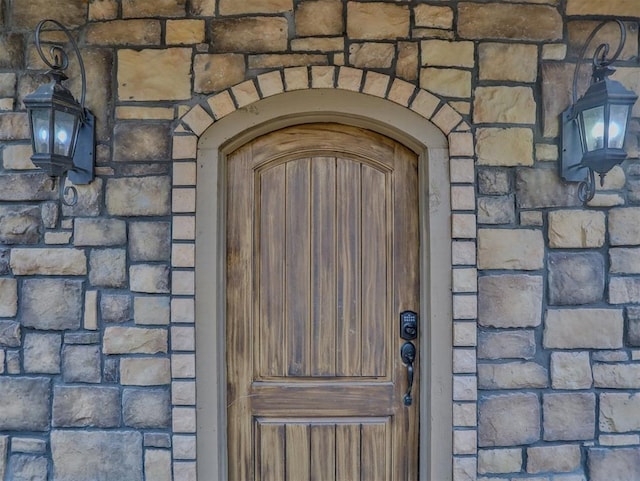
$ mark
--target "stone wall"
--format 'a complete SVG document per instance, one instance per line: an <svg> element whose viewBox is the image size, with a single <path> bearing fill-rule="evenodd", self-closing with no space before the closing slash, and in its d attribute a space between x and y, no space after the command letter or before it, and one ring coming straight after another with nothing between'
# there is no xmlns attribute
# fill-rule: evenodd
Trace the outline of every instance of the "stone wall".
<svg viewBox="0 0 640 481"><path fill-rule="evenodd" d="M0 480L194 481L195 477L194 266L195 162L197 139L218 118L274 93L301 88L347 88L395 101L425 115L450 136L454 301L454 460L437 460L451 465L455 481L533 480L538 481L628 481L640 478L640 105L636 104L628 144L629 160L611 172L586 208L577 200L576 185L562 183L557 176L559 114L570 102L571 80L579 47L600 18L624 18L629 36L615 78L640 93L638 34L640 7L636 0L355 1L325 0L0 0L0 387ZM97 117L97 180L79 190L79 204L70 208L59 203L59 186L31 165L27 121L22 99L43 81L43 70L33 45L33 27L42 18L57 18L77 34L88 76L87 103ZM616 43L616 29L604 29L600 38Z"/></svg>

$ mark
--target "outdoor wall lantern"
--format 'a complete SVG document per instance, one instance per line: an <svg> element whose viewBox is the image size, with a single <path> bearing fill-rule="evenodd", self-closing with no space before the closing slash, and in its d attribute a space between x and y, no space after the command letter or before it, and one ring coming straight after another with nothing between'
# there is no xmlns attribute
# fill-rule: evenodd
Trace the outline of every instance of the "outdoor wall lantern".
<svg viewBox="0 0 640 481"><path fill-rule="evenodd" d="M577 85L579 68L590 43L607 21L600 23L591 33L584 45L575 68L573 80L573 102L561 115L562 130L561 135L561 177L567 181L580 181L578 195L583 204L589 201L595 196L595 172L599 174L602 186L606 173L625 159L627 155L623 148L631 110L638 97L634 92L628 90L620 83L608 78L616 70L609 66L618 58L625 44L626 32L624 24L619 20L614 20L620 28L620 44L611 58L607 58L610 48L608 43L600 44L594 51L592 62L592 75L590 86L581 98L577 100Z"/></svg>
<svg viewBox="0 0 640 481"><path fill-rule="evenodd" d="M64 184L64 176L68 175L69 180L75 184L89 184L94 178L95 126L95 116L85 107L86 79L84 64L77 45L68 29L55 20L45 19L38 23L35 33L35 46L40 57L50 69L47 73L53 79L48 84L42 85L23 99L28 112L33 154L31 159L36 166L55 178L60 178L60 189ZM79 103L62 82L68 78L63 71L69 67L69 59L64 49L64 45L50 40L45 41L41 39L41 33L63 31L77 57L81 75L81 98ZM67 205L74 205L77 201L77 191L75 187L69 186L63 190L62 201ZM43 45L49 46L48 55L43 53ZM64 199L71 194L71 202ZM52 25L49 29L44 28L48 24Z"/></svg>

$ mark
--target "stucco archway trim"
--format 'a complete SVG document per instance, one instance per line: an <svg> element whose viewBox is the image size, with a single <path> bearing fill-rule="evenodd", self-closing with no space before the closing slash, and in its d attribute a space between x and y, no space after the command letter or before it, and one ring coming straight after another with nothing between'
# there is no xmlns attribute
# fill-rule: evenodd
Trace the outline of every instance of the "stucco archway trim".
<svg viewBox="0 0 640 481"><path fill-rule="evenodd" d="M458 214L452 214L450 156L465 157L473 164L473 137L461 116L450 106L432 94L403 81L379 74L343 67L305 67L267 73L233 87L190 109L182 118L173 139L174 181L174 247L194 243L199 256L192 269L173 265L174 301L192 298L194 293L176 292L176 280L195 274L196 293L205 292L195 304L197 324L195 370L198 380L198 472L201 479L223 479L226 471L224 403L224 345L212 346L211 339L223 339L224 299L224 162L226 153L261 134L294 124L327 120L369 128L398 140L417 152L420 157L421 208L422 258L422 304L429 310L423 314L423 330L430 340L422 358L422 368L427 377L422 398L421 479L443 481L451 479L460 462L475 470L475 458L451 458L455 450L452 413L454 400L474 402L475 391L470 395L466 388L457 393L461 386L475 385L474 375L455 376L452 365L454 320L457 301L451 294L451 228L456 229ZM181 382L182 356L172 363L174 383ZM175 231L194 222L192 240ZM463 232L460 237L475 237L475 219L473 215L473 233ZM174 420L185 408L174 404ZM465 295L464 302L475 301L475 293ZM475 434L474 426L464 425L465 431ZM172 312L172 322L180 322L177 312ZM460 319L470 321L464 312Z"/></svg>

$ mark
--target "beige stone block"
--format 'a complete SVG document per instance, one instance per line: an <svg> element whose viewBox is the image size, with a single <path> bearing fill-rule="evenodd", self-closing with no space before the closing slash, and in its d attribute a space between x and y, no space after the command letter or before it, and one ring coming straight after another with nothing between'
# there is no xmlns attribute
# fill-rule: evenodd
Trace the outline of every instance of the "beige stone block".
<svg viewBox="0 0 640 481"><path fill-rule="evenodd" d="M457 402L453 404L453 425L461 427L475 427L476 423L477 415L477 411L475 403Z"/></svg>
<svg viewBox="0 0 640 481"><path fill-rule="evenodd" d="M471 347L477 345L477 328L475 322L454 322L453 333L453 345L456 347Z"/></svg>
<svg viewBox="0 0 640 481"><path fill-rule="evenodd" d="M276 13L289 11L293 10L293 0L244 0L240 2L236 0L219 0L219 7L220 15L235 15L257 13Z"/></svg>
<svg viewBox="0 0 640 481"><path fill-rule="evenodd" d="M475 177L474 160L470 158L454 158L450 160L450 179L452 183L473 183ZM452 133L451 136L456 135L468 135L466 134L458 134ZM451 143L450 145L450 151L451 149Z"/></svg>
<svg viewBox="0 0 640 481"><path fill-rule="evenodd" d="M640 430L640 395L628 393L605 393L600 393L599 400L599 427L602 432L621 433Z"/></svg>
<svg viewBox="0 0 640 481"><path fill-rule="evenodd" d="M145 449L145 455L144 462L146 479L149 481L172 481L172 472L171 451L162 449Z"/></svg>
<svg viewBox="0 0 640 481"><path fill-rule="evenodd" d="M202 93L210 93L230 87L243 81L245 76L245 63L243 55L235 54L197 54L194 58L194 91Z"/></svg>
<svg viewBox="0 0 640 481"><path fill-rule="evenodd" d="M474 242L470 241L452 241L452 265L476 265L476 246Z"/></svg>
<svg viewBox="0 0 640 481"><path fill-rule="evenodd" d="M609 213L609 231L610 243L615 246L622 245L640 245L640 207L624 207L620 208L611 209Z"/></svg>
<svg viewBox="0 0 640 481"><path fill-rule="evenodd" d="M595 432L596 402L595 393L552 393L543 395L544 441L573 440L589 440L593 438Z"/></svg>
<svg viewBox="0 0 640 481"><path fill-rule="evenodd" d="M120 120L174 120L174 109L165 107L146 107L124 106L116 107L116 118Z"/></svg>
<svg viewBox="0 0 640 481"><path fill-rule="evenodd" d="M471 93L471 71L449 68L450 69L432 68L425 68L421 69L420 82L421 87L439 95L447 97L464 98L470 97Z"/></svg>
<svg viewBox="0 0 640 481"><path fill-rule="evenodd" d="M412 97L415 91L414 85L410 83L396 78L393 82L391 87L387 96L388 100L390 100L403 106L408 107L410 98Z"/></svg>
<svg viewBox="0 0 640 481"><path fill-rule="evenodd" d="M17 280L13 278L0 278L0 317L15 317L17 313L18 301L17 284Z"/></svg>
<svg viewBox="0 0 640 481"><path fill-rule="evenodd" d="M479 80L500 80L520 82L535 82L537 78L538 47L534 45L525 44L481 43L478 48L479 70Z"/></svg>
<svg viewBox="0 0 640 481"><path fill-rule="evenodd" d="M172 191L172 213L188 213L195 212L196 196L195 188L174 188Z"/></svg>
<svg viewBox="0 0 640 481"><path fill-rule="evenodd" d="M175 433L196 433L196 409L188 407L174 407L172 410L172 428Z"/></svg>
<svg viewBox="0 0 640 481"><path fill-rule="evenodd" d="M110 215L121 216L146 216L167 215L170 211L170 179L165 176L152 176L150 177L116 178L107 180L106 193L106 203L107 211Z"/></svg>
<svg viewBox="0 0 640 481"><path fill-rule="evenodd" d="M473 141L473 134L467 133L452 132L449 136L449 147L451 156L473 156L475 153Z"/></svg>
<svg viewBox="0 0 640 481"><path fill-rule="evenodd" d="M83 325L84 329L91 330L98 330L97 301L97 291L93 290L87 290L85 294L85 299L84 303L85 309L84 314Z"/></svg>
<svg viewBox="0 0 640 481"><path fill-rule="evenodd" d="M174 240L195 240L195 216L174 216L172 220L173 220L173 225L172 234Z"/></svg>
<svg viewBox="0 0 640 481"><path fill-rule="evenodd" d="M319 66L315 66L311 68L311 88L333 88L334 84L335 72L335 67Z"/></svg>
<svg viewBox="0 0 640 481"><path fill-rule="evenodd" d="M147 354L166 353L168 348L167 343L168 335L166 329L152 329L115 326L117 327L106 327L103 340L103 354L132 354L136 353Z"/></svg>
<svg viewBox="0 0 640 481"><path fill-rule="evenodd" d="M148 49L137 51L124 49L118 50L118 100L127 101L185 100L191 98L191 49L185 48L170 48L166 49ZM172 75L166 75L170 71Z"/></svg>
<svg viewBox="0 0 640 481"><path fill-rule="evenodd" d="M168 358L148 357L141 357L131 358L123 357L120 361L120 380L122 385L152 386L169 384L171 381L170 360ZM155 330L158 332L167 332L164 330Z"/></svg>
<svg viewBox="0 0 640 481"><path fill-rule="evenodd" d="M579 445L557 445L553 446L543 446L527 448L527 473L538 473L551 472L556 473L571 472L580 468L582 461L582 457Z"/></svg>
<svg viewBox="0 0 640 481"><path fill-rule="evenodd" d="M548 217L548 226L549 246L553 248L586 248L601 247L604 243L606 230L605 223L605 216L603 212L584 210L557 210L549 212Z"/></svg>
<svg viewBox="0 0 640 481"><path fill-rule="evenodd" d="M548 309L546 313L543 343L545 348L554 349L577 349L581 348L610 349L622 348L623 344L624 321L621 309L603 309L582 308L578 309Z"/></svg>
<svg viewBox="0 0 640 481"><path fill-rule="evenodd" d="M534 362L529 362L520 361L497 364L480 363L478 366L478 385L480 389L494 390L499 389L523 389L546 388L549 384L547 370L542 366Z"/></svg>
<svg viewBox="0 0 640 481"><path fill-rule="evenodd" d="M421 27L444 29L451 29L453 25L453 10L447 6L438 6L432 5L420 4L415 6L413 11L416 26Z"/></svg>
<svg viewBox="0 0 640 481"><path fill-rule="evenodd" d="M476 462L475 458L469 457L458 457L454 456L453 461L453 479L457 481L460 480L472 480L476 479L477 473L476 466Z"/></svg>
<svg viewBox="0 0 640 481"><path fill-rule="evenodd" d="M117 18L118 12L118 4L117 0L96 0L89 2L89 8L88 17L90 21L108 20Z"/></svg>
<svg viewBox="0 0 640 481"><path fill-rule="evenodd" d="M473 67L475 63L474 54L475 50L473 42L467 41L449 41L448 40L425 40L421 42L421 49L422 53L421 60L421 65L427 66L464 67Z"/></svg>
<svg viewBox="0 0 640 481"><path fill-rule="evenodd" d="M610 273L625 274L640 274L640 248L610 248L609 251L610 267L609 269Z"/></svg>
<svg viewBox="0 0 640 481"><path fill-rule="evenodd" d="M385 98L388 87L390 80L389 76L382 74L374 72L367 72L366 76L365 83L362 90L363 93L371 95L382 98Z"/></svg>
<svg viewBox="0 0 640 481"><path fill-rule="evenodd" d="M566 44L546 44L542 46L542 60L564 60L566 56L567 52L567 48Z"/></svg>
<svg viewBox="0 0 640 481"><path fill-rule="evenodd" d="M594 387L599 388L626 389L640 389L640 364L636 363L630 364L624 364L594 363L593 368Z"/></svg>
<svg viewBox="0 0 640 481"><path fill-rule="evenodd" d="M638 12L638 4L633 0L618 0L611 2L603 3L596 0L567 0L567 15L593 15L622 16L637 16Z"/></svg>
<svg viewBox="0 0 640 481"><path fill-rule="evenodd" d="M174 462L174 476L173 481L197 481L196 462L181 462L177 461L179 462Z"/></svg>
<svg viewBox="0 0 640 481"><path fill-rule="evenodd" d="M195 273L192 271L172 271L172 282L171 291L173 295L193 295L195 292Z"/></svg>
<svg viewBox="0 0 640 481"><path fill-rule="evenodd" d="M2 152L2 161L4 169L15 170L32 170L37 168L32 162L30 158L32 154L32 149L30 145L22 144L7 144Z"/></svg>
<svg viewBox="0 0 640 481"><path fill-rule="evenodd" d="M137 19L135 20L116 20L104 22L90 23L87 30L87 43L95 45L159 45L161 41L161 25L159 21L155 20L147 20Z"/></svg>
<svg viewBox="0 0 640 481"><path fill-rule="evenodd" d="M533 165L533 133L531 129L525 128L479 128L477 131L477 141L478 165L513 166L522 165L527 166Z"/></svg>
<svg viewBox="0 0 640 481"><path fill-rule="evenodd" d="M168 277L169 271L168 267L163 265L152 265L138 264L129 267L130 288L132 292L153 293L169 293L169 281Z"/></svg>
<svg viewBox="0 0 640 481"><path fill-rule="evenodd" d="M434 95L424 90L420 90L416 96L411 104L411 109L419 114L426 119L430 119L433 114L440 103L440 99Z"/></svg>
<svg viewBox="0 0 640 481"><path fill-rule="evenodd" d="M598 437L598 441L601 446L616 446L635 445L640 444L640 436L632 434L633 435L602 434Z"/></svg>
<svg viewBox="0 0 640 481"><path fill-rule="evenodd" d="M204 42L205 38L205 24L204 20L187 19L183 20L167 20L166 25L166 45L177 45L196 44Z"/></svg>
<svg viewBox="0 0 640 481"><path fill-rule="evenodd" d="M169 298L164 296L136 296L134 299L134 323L140 325L168 325L170 321L170 305Z"/></svg>
<svg viewBox="0 0 640 481"><path fill-rule="evenodd" d="M526 226L543 226L543 219L542 212L538 211L522 211L520 214L520 221L521 225Z"/></svg>
<svg viewBox="0 0 640 481"><path fill-rule="evenodd" d="M556 145L548 144L537 143L535 146L536 156L536 161L557 161L559 156L558 155L558 148Z"/></svg>
<svg viewBox="0 0 640 481"><path fill-rule="evenodd" d="M465 268L461 269L453 269L453 292L459 293L466 292L477 292L477 270L474 268Z"/></svg>
<svg viewBox="0 0 640 481"><path fill-rule="evenodd" d="M195 159L197 155L197 151L198 137L193 135L181 135L179 136L174 136L173 139L172 157L174 160L185 159ZM175 176L175 168L185 168L196 163L181 162L179 163L174 163L174 178ZM195 180L195 171L193 176L189 174L189 179L183 179L186 180ZM177 184L175 179L173 179L173 185L188 185L181 182Z"/></svg>
<svg viewBox="0 0 640 481"><path fill-rule="evenodd" d="M453 352L453 372L456 374L471 374L476 372L476 360L475 349L464 349L456 348Z"/></svg>
<svg viewBox="0 0 640 481"><path fill-rule="evenodd" d="M457 111L455 111L449 104L444 104L436 113L431 119L434 124L439 127L442 132L447 135L462 122L462 118Z"/></svg>
<svg viewBox="0 0 640 481"><path fill-rule="evenodd" d="M304 65L328 65L327 55L323 54L314 54L301 53L297 54L273 54L251 55L248 58L248 69L272 69L286 67L292 67L303 64Z"/></svg>
<svg viewBox="0 0 640 481"><path fill-rule="evenodd" d="M330 38L322 37L308 37L310 38L293 39L291 42L291 50L295 52L306 51L335 52L340 52L344 50L345 40L343 37L334 37Z"/></svg>
<svg viewBox="0 0 640 481"><path fill-rule="evenodd" d="M172 254L171 258L173 267L195 267L195 245L182 243L178 244L174 243L172 246Z"/></svg>
<svg viewBox="0 0 640 481"><path fill-rule="evenodd" d="M479 404L479 422L478 426L479 446L484 447L509 446L524 444L531 444L537 442L540 438L540 403L537 393L512 393L510 394L490 395L483 398Z"/></svg>
<svg viewBox="0 0 640 481"><path fill-rule="evenodd" d="M419 50L419 44L416 42L398 42L397 47L396 60L395 64L396 70L396 76L405 80L414 81L418 78Z"/></svg>
<svg viewBox="0 0 640 481"><path fill-rule="evenodd" d="M124 18L133 17L152 17L156 16L171 17L182 17L186 15L186 0L157 0L151 3L146 0L127 0L122 3L122 13Z"/></svg>
<svg viewBox="0 0 640 481"><path fill-rule="evenodd" d="M451 187L451 204L452 210L474 210L476 205L475 198L475 188L472 186L463 186L455 185Z"/></svg>
<svg viewBox="0 0 640 481"><path fill-rule="evenodd" d="M551 380L553 389L564 389L571 390L592 388L593 380L589 352L553 352L551 355Z"/></svg>
<svg viewBox="0 0 640 481"><path fill-rule="evenodd" d="M173 379L178 379L195 378L195 354L172 354L171 359L171 370Z"/></svg>
<svg viewBox="0 0 640 481"><path fill-rule="evenodd" d="M179 406L190 405L196 405L196 383L193 381L174 381L171 386L172 398L172 403Z"/></svg>
<svg viewBox="0 0 640 481"><path fill-rule="evenodd" d="M487 86L489 87L477 87L475 90L473 122L482 123L501 123L534 124L536 121L536 103L533 96L533 90L529 87Z"/></svg>
<svg viewBox="0 0 640 481"><path fill-rule="evenodd" d="M295 12L295 28L297 36L334 35L340 35L344 32L343 15L343 4L338 0L304 0L298 5Z"/></svg>
<svg viewBox="0 0 640 481"><path fill-rule="evenodd" d="M170 330L171 332L171 343L173 351L195 351L195 331L193 327L189 326L172 326Z"/></svg>
<svg viewBox="0 0 640 481"><path fill-rule="evenodd" d="M453 430L453 453L456 455L468 455L475 454L477 449L477 432L474 430Z"/></svg>
<svg viewBox="0 0 640 481"><path fill-rule="evenodd" d="M263 98L264 98L285 92L284 91L284 86L281 73L277 71L275 72L271 72L264 74L258 75L258 84Z"/></svg>
<svg viewBox="0 0 640 481"><path fill-rule="evenodd" d="M171 302L171 319L173 323L193 323L195 320L195 305L193 299L181 298L174 298Z"/></svg>
<svg viewBox="0 0 640 481"><path fill-rule="evenodd" d="M475 376L465 375L453 375L453 401L473 401L477 399L477 380Z"/></svg>
<svg viewBox="0 0 640 481"><path fill-rule="evenodd" d="M532 229L478 229L478 268L483 269L504 269L535 270L543 268L544 248L544 242L541 231Z"/></svg>
<svg viewBox="0 0 640 481"><path fill-rule="evenodd" d="M476 218L475 214L451 214L452 230L452 237L457 238L476 238Z"/></svg>
<svg viewBox="0 0 640 481"><path fill-rule="evenodd" d="M370 2L364 3L349 1L347 4L347 36L352 39L394 39L400 37L409 37L410 13L408 7L403 5L396 5L380 2Z"/></svg>
<svg viewBox="0 0 640 481"><path fill-rule="evenodd" d="M453 298L453 315L454 319L473 319L477 318L477 296L473 295L464 295L456 294Z"/></svg>
<svg viewBox="0 0 640 481"><path fill-rule="evenodd" d="M173 453L174 459L187 460L196 458L196 436L176 435L172 436L172 443Z"/></svg>
<svg viewBox="0 0 640 481"><path fill-rule="evenodd" d="M621 304L636 303L640 302L640 279L636 278L622 277L611 277L609 281L609 302L612 304Z"/></svg>
<svg viewBox="0 0 640 481"><path fill-rule="evenodd" d="M198 136L205 132L207 128L213 124L214 120L200 105L196 105L191 109L182 117L182 121Z"/></svg>
<svg viewBox="0 0 640 481"><path fill-rule="evenodd" d="M354 43L349 46L349 63L355 67L360 68L374 68L383 69L390 68L395 57L395 47L391 44L371 42L365 43Z"/></svg>
<svg viewBox="0 0 640 481"><path fill-rule="evenodd" d="M253 17L246 17L214 20L211 26L211 44L214 52L218 53L237 52L251 52L255 53L274 52L283 52L287 50L288 32L287 18L278 16L257 16Z"/></svg>
<svg viewBox="0 0 640 481"><path fill-rule="evenodd" d="M514 39L545 41L562 39L563 27L562 18L556 7L540 5L489 3L473 3L469 2L458 4L458 33L462 38L477 39Z"/></svg>
<svg viewBox="0 0 640 481"><path fill-rule="evenodd" d="M30 134L27 115L21 112L8 112L0 114L0 140L25 140L30 139Z"/></svg>
<svg viewBox="0 0 640 481"><path fill-rule="evenodd" d="M232 98L229 92L226 91L219 94L213 96L209 98L207 102L215 118L215 119L219 119L235 111L236 107Z"/></svg>
<svg viewBox="0 0 640 481"><path fill-rule="evenodd" d="M480 449L478 452L478 473L483 474L496 474L517 473L522 470L523 464L522 449L510 448L512 449Z"/></svg>
<svg viewBox="0 0 640 481"><path fill-rule="evenodd" d="M87 274L87 260L84 250L68 248L14 248L11 252L11 259L10 264L14 275L70 275L72 276L83 275Z"/></svg>
<svg viewBox="0 0 640 481"><path fill-rule="evenodd" d="M235 86L231 90L235 98L237 104L240 109L245 106L256 102L260 99L259 94L255 85L253 81L249 80Z"/></svg>
<svg viewBox="0 0 640 481"><path fill-rule="evenodd" d="M541 276L536 276L521 274L512 275L508 274L482 276L478 281L479 287L479 325L502 328L513 327L534 327L540 325L542 314L543 282Z"/></svg>

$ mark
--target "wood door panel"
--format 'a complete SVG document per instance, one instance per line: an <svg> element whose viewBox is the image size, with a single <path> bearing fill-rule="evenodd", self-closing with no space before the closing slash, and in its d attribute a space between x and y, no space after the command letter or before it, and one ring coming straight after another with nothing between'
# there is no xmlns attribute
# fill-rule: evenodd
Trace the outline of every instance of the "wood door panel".
<svg viewBox="0 0 640 481"><path fill-rule="evenodd" d="M418 415L416 404L408 408L401 403L406 386L406 367L401 363L398 315L403 310L418 310L417 156L391 139L358 128L328 124L314 124L288 128L256 139L229 156L227 205L227 380L229 475L230 481L306 480L412 481L417 479ZM418 391L419 375L417 368L414 392Z"/></svg>

